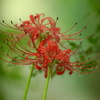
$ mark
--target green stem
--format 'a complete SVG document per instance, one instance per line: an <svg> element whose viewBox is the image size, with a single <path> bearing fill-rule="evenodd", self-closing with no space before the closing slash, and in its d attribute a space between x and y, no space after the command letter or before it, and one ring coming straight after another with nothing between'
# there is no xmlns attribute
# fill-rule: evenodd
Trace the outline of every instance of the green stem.
<svg viewBox="0 0 100 100"><path fill-rule="evenodd" d="M30 83L33 71L34 67L34 64L31 68L31 69L28 79L26 86L26 87L22 100L26 100L27 95Z"/></svg>
<svg viewBox="0 0 100 100"><path fill-rule="evenodd" d="M50 72L50 67L48 67L48 73L45 86L44 91L44 92L42 100L46 100L47 92L49 83L51 72L50 74L51 70Z"/></svg>

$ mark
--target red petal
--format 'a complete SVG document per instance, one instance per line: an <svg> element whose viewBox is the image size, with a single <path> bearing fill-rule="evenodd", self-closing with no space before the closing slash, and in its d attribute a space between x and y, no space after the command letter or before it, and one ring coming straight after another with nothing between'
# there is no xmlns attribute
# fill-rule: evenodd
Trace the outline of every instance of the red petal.
<svg viewBox="0 0 100 100"><path fill-rule="evenodd" d="M63 74L65 72L65 68L63 67L63 71L61 68L61 70L57 68L58 67L59 67L59 68L63 66L58 66L56 67L56 73L59 75Z"/></svg>
<svg viewBox="0 0 100 100"><path fill-rule="evenodd" d="M74 71L70 71L69 74L71 75L73 72Z"/></svg>
<svg viewBox="0 0 100 100"><path fill-rule="evenodd" d="M35 65L36 69L41 70L41 67L37 65L36 66Z"/></svg>

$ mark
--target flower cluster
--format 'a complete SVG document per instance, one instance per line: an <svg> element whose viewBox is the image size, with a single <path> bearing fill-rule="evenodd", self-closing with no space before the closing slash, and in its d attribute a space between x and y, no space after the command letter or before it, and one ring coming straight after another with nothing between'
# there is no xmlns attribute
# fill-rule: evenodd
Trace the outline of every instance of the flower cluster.
<svg viewBox="0 0 100 100"><path fill-rule="evenodd" d="M57 17L56 21L50 17L44 17L44 14L36 14L35 16L31 14L28 21L22 21L21 19L19 20L23 23L19 24L21 25L15 24L11 21L11 24L15 25L13 26L15 27L10 26L3 21L0 24L9 28L11 28L19 31L21 33L17 34L14 33L8 34L6 39L3 39L3 44L4 44L8 47L12 54L12 55L9 53L5 54L5 52L3 52L3 46L1 46L1 51L0 53L6 58L0 58L1 59L12 64L19 65L29 65L34 64L35 68L38 70L43 70L45 74L43 75L46 77L47 77L48 67L50 67L51 72L51 76L53 71L57 73L56 74L60 75L64 73L65 71L69 71L69 74L72 74L73 72L84 73L92 73L99 70L100 69L97 69L96 68L100 66L99 63L100 60L93 61L98 58L100 54L99 54L93 58L89 59L86 61L84 61L85 56L79 60L77 58L75 62L71 62L71 58L76 52L79 47L77 47L74 51L68 48L64 47L65 46L61 44L61 40L67 40L65 41L72 40L82 40L85 38L78 39L80 38L76 38L81 35L81 32L87 27L85 27L81 30L75 33L71 34L65 34L68 32L72 29L74 28L74 26L78 23L75 23L75 25L67 31L62 33L60 32L60 28L55 26L57 25L56 24L58 19ZM21 40L25 38L26 36L28 39L27 44L24 45L21 41ZM92 69L96 69L96 70L94 71L88 71ZM59 47L63 47L64 50L60 50L62 49ZM90 36L86 38L90 38L92 36ZM45 18L40 18L43 17ZM17 58L16 56L17 54ZM14 56L16 57L13 57ZM86 71L83 71L84 70Z"/></svg>

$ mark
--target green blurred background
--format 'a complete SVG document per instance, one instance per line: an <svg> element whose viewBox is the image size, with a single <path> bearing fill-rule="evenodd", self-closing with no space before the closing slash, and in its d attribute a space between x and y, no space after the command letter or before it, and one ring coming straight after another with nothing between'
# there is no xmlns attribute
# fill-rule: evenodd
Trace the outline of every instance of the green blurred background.
<svg viewBox="0 0 100 100"><path fill-rule="evenodd" d="M95 37L89 40L84 41L83 45L82 43L82 49L83 47L85 51L86 50L90 47L94 50L94 47L96 52L93 51L92 53L98 54L98 51L100 51L100 37L99 39L100 33L100 0L0 0L0 20L5 20L6 23L10 24L11 19L14 23L19 23L19 17L23 20L27 20L28 19L30 14L43 13L46 15L44 16L49 16L55 19L58 17L59 19L56 26L61 27L61 32L63 32L67 30L77 22L78 22L78 25L72 30L68 33L78 32L76 31L81 30L88 22L88 26L83 32L82 37L86 37L90 35L95 34ZM57 75L51 79L49 86L48 94L47 96L47 100L100 100L100 72L85 75L81 76L77 75L70 75L66 72L64 75L58 76ZM30 69L28 66L14 66L8 67L8 64L0 60L0 100L21 100L24 92L26 83ZM27 98L27 100L40 100L42 99L43 91L45 83L45 79L43 75L43 73L41 73L34 77L33 76L30 86ZM1 26L0 25L0 30L2 30ZM80 40L78 43L79 44Z"/></svg>

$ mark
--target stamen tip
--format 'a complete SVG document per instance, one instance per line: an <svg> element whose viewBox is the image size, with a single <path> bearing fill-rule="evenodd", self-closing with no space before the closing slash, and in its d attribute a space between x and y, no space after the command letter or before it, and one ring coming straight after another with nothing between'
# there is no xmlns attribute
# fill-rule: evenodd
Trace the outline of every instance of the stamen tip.
<svg viewBox="0 0 100 100"><path fill-rule="evenodd" d="M58 16L57 19L58 21Z"/></svg>
<svg viewBox="0 0 100 100"><path fill-rule="evenodd" d="M79 36L83 35L81 34L83 33L79 34Z"/></svg>
<svg viewBox="0 0 100 100"><path fill-rule="evenodd" d="M4 20L1 21L4 23Z"/></svg>
<svg viewBox="0 0 100 100"><path fill-rule="evenodd" d="M21 21L21 18L18 19Z"/></svg>
<svg viewBox="0 0 100 100"><path fill-rule="evenodd" d="M28 32L24 31L26 35L26 33Z"/></svg>
<svg viewBox="0 0 100 100"><path fill-rule="evenodd" d="M2 42L5 44L5 41Z"/></svg>
<svg viewBox="0 0 100 100"><path fill-rule="evenodd" d="M12 20L11 23L12 24L13 24Z"/></svg>
<svg viewBox="0 0 100 100"><path fill-rule="evenodd" d="M76 21L75 25L79 24L77 23Z"/></svg>
<svg viewBox="0 0 100 100"><path fill-rule="evenodd" d="M88 27L86 26L85 26L84 29Z"/></svg>
<svg viewBox="0 0 100 100"><path fill-rule="evenodd" d="M79 43L82 44L84 42L82 41Z"/></svg>
<svg viewBox="0 0 100 100"><path fill-rule="evenodd" d="M91 35L94 36L96 34Z"/></svg>

